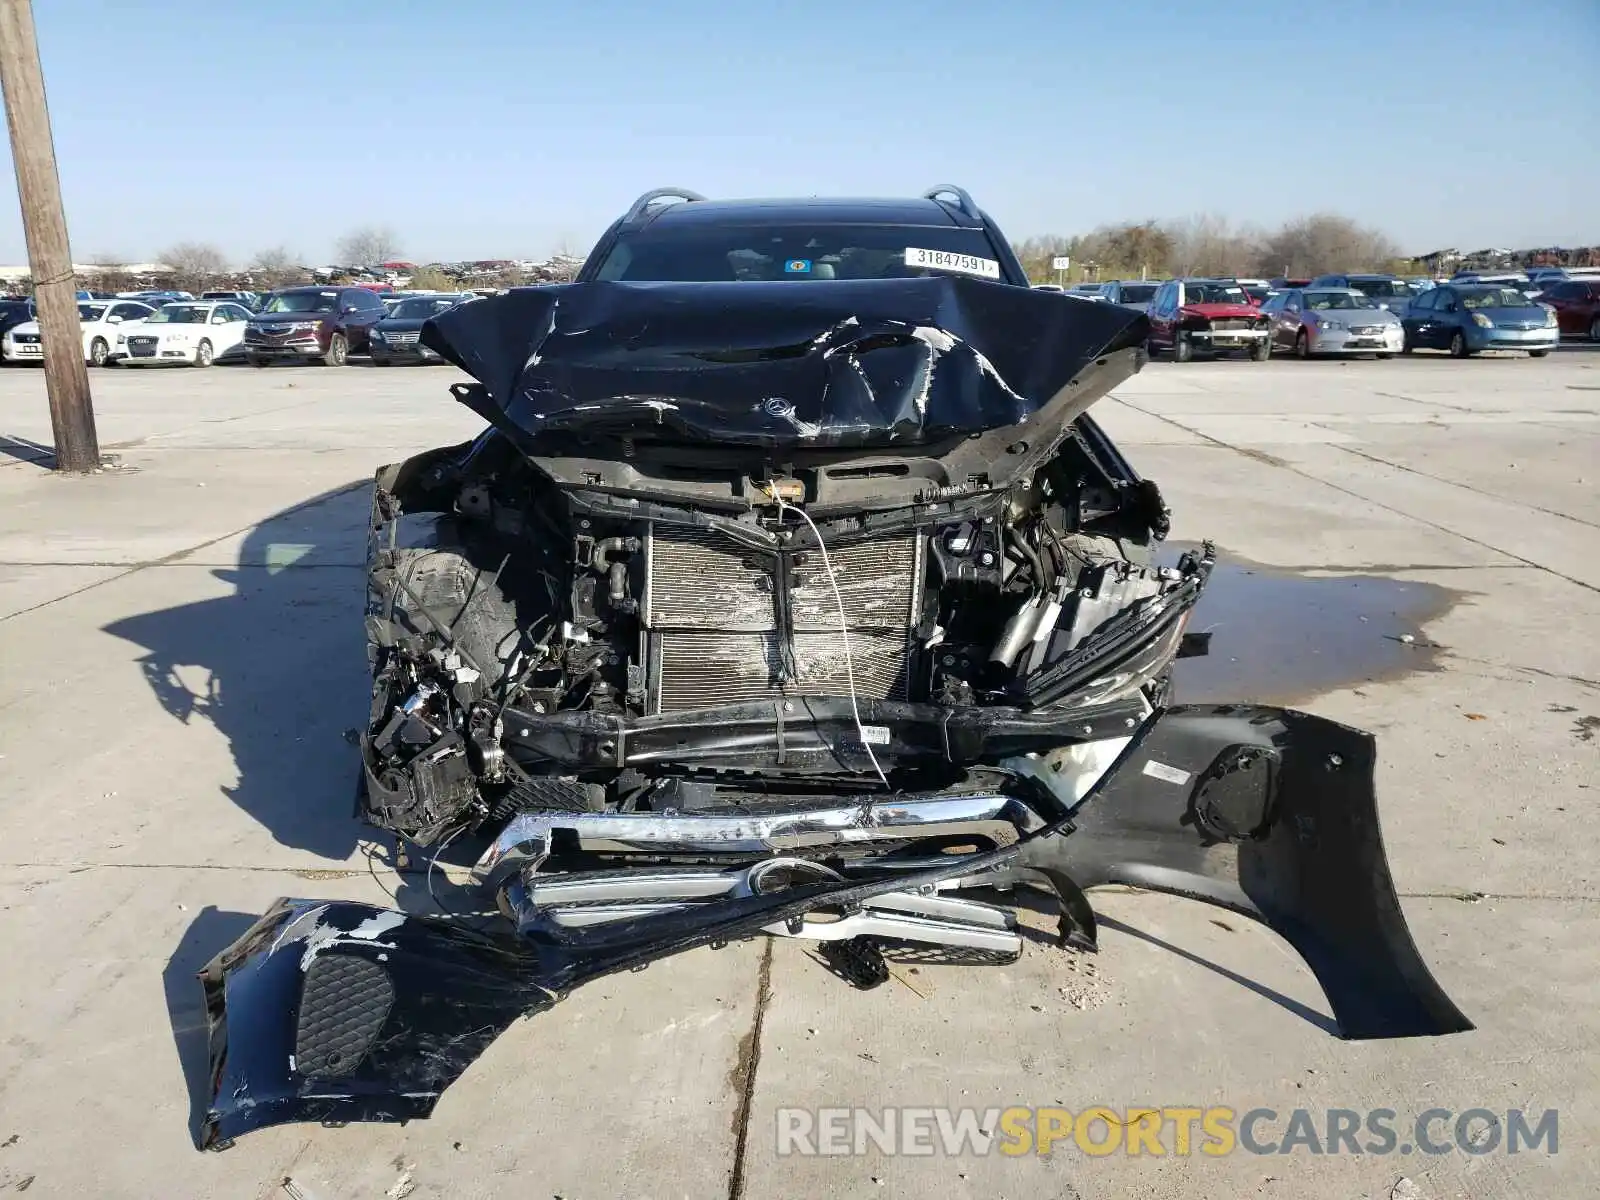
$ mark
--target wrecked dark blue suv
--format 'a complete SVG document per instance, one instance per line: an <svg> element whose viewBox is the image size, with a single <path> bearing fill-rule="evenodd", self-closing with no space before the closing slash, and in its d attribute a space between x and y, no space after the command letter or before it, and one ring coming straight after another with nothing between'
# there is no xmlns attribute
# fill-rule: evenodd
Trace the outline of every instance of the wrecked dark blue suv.
<svg viewBox="0 0 1600 1200"><path fill-rule="evenodd" d="M1214 561L1210 544L1161 559L1169 511L1086 412L1143 365L1148 323L1140 312L1030 289L1003 236L962 190L947 187L910 200L707 201L683 192L648 192L604 235L575 283L520 289L431 317L420 340L478 381L450 388L487 425L479 436L377 471L365 624L374 688L362 736L361 814L408 845L441 846L466 832L488 838L474 875L503 918L495 931L344 901L284 899L202 971L212 1038L210 1146L266 1124L419 1118L501 1030L594 979L694 947L760 935L810 940L838 975L863 989L882 983L896 954L1003 965L1022 950L1012 910L965 894L971 885L1028 884L1056 897L1062 939L1092 947L1097 923L1084 892L1109 882L1177 893L1260 919L1293 945L1315 974L1348 1038L1441 1034L1471 1027L1427 971L1402 917L1378 830L1372 736L1302 712L1250 705L1171 706L1170 670Z"/></svg>

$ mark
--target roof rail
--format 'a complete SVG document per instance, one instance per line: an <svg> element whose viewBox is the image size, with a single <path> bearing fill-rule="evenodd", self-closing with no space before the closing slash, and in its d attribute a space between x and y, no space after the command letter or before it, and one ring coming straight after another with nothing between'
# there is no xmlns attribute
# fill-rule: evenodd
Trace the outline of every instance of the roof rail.
<svg viewBox="0 0 1600 1200"><path fill-rule="evenodd" d="M958 186L947 184L940 184L923 193L925 199L936 200L942 195L953 195L956 199L956 208L970 219L982 221L983 215L968 192Z"/></svg>
<svg viewBox="0 0 1600 1200"><path fill-rule="evenodd" d="M658 199L675 198L690 202L703 201L707 198L688 189L673 187L664 187L647 191L635 200L623 218L623 224L630 224L642 217L650 204Z"/></svg>

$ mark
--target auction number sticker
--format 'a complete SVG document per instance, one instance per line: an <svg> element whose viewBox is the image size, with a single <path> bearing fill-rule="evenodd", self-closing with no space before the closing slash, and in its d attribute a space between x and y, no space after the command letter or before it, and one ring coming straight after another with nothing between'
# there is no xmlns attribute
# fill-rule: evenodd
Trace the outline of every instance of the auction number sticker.
<svg viewBox="0 0 1600 1200"><path fill-rule="evenodd" d="M903 254L906 267L931 269L961 273L992 279L1000 279L1000 266L999 261L971 255L920 248L908 247Z"/></svg>

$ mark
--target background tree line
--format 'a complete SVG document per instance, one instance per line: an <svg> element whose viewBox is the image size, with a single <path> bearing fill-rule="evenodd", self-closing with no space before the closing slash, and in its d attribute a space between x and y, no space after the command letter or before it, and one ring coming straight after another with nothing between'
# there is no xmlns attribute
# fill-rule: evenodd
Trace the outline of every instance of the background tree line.
<svg viewBox="0 0 1600 1200"><path fill-rule="evenodd" d="M1055 281L1052 258L1065 254L1073 260L1068 281L1189 275L1213 275L1251 277L1307 277L1333 271L1390 271L1415 274L1414 264L1402 257L1393 241L1382 232L1335 214L1316 214L1295 218L1273 231L1233 223L1225 216L1207 213L1170 221L1151 220L1102 226L1082 235L1034 237L1013 246L1032 281Z"/></svg>

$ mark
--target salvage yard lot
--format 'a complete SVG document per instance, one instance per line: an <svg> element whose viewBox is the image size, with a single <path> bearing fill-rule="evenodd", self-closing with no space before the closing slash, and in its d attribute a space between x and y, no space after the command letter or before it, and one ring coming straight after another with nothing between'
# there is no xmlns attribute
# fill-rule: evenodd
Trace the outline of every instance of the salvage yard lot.
<svg viewBox="0 0 1600 1200"><path fill-rule="evenodd" d="M800 943L749 943L691 954L585 988L547 1015L512 1027L442 1099L432 1120L408 1126L270 1128L215 1156L191 1148L192 1105L203 1102L204 1046L195 969L279 895L343 896L429 911L425 880L368 860L366 832L349 817L358 757L341 735L366 712L361 622L366 484L377 464L472 435L480 422L445 395L452 370L295 369L93 373L101 440L122 468L88 480L58 479L44 469L50 425L38 371L0 371L0 962L0 1191L28 1180L32 1196L331 1197L604 1197L1249 1195L1311 1197L1600 1195L1600 831L1600 348L1577 346L1545 359L1154 364L1095 410L1139 471L1159 481L1174 512L1173 540L1216 539L1223 555L1292 568L1382 575L1450 588L1456 603L1426 628L1417 671L1352 684L1302 705L1378 734L1380 815L1403 905L1424 958L1479 1029L1453 1038L1361 1044L1330 1037L1326 1003L1305 966L1265 929L1168 896L1098 893L1103 948L1091 961L1036 940L1013 968L923 966L865 994L832 977ZM776 1110L828 1106L1208 1106L1248 1109L1561 1109L1558 1155L1089 1157L1068 1146L1050 1156L778 1158ZM1251 635L1211 610L1214 656ZM1391 634L1381 609L1368 614L1373 639Z"/></svg>

